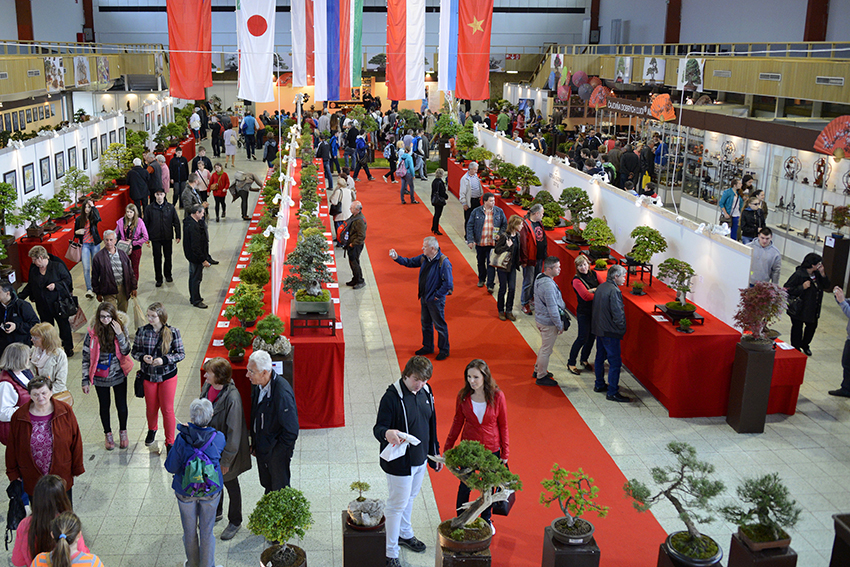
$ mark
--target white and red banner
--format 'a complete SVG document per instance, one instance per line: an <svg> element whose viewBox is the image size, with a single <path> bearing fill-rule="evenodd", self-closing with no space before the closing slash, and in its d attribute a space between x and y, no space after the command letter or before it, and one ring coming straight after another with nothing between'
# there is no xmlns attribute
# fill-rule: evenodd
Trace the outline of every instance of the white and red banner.
<svg viewBox="0 0 850 567"><path fill-rule="evenodd" d="M267 0L237 0L237 36L239 55L239 69L238 92L239 98L256 102L274 102L273 79L275 16L275 2Z"/></svg>
<svg viewBox="0 0 850 567"><path fill-rule="evenodd" d="M425 97L425 0L388 0L387 33L387 53L386 80L389 99L394 101L411 100L419 100Z"/></svg>
<svg viewBox="0 0 850 567"><path fill-rule="evenodd" d="M303 87L314 84L314 54L315 50L314 31L314 0L291 0L291 22L293 82L293 87Z"/></svg>

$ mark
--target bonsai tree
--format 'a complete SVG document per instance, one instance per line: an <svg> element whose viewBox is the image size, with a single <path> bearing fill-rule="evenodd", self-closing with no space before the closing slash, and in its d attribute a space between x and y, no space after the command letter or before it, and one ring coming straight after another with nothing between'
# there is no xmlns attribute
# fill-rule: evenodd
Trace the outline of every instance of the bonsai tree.
<svg viewBox="0 0 850 567"><path fill-rule="evenodd" d="M280 318L273 314L269 314L258 322L254 334L254 338L252 346L254 350L263 350L273 355L281 355L286 356L291 352L292 348L290 341L283 334L285 331L285 324Z"/></svg>
<svg viewBox="0 0 850 567"><path fill-rule="evenodd" d="M244 282L255 285L259 287L264 287L269 282L270 278L269 270L265 263L255 262L251 262L248 266L241 270L239 277Z"/></svg>
<svg viewBox="0 0 850 567"><path fill-rule="evenodd" d="M47 216L44 211L44 205L46 201L42 196L36 195L25 202L20 208L17 213L6 213L6 221L13 226L22 227L27 221L33 229L38 228L39 223L46 220Z"/></svg>
<svg viewBox="0 0 850 567"><path fill-rule="evenodd" d="M273 242L271 238L263 236L263 233L255 233L252 237L246 250L252 254L265 252L265 258L270 254Z"/></svg>
<svg viewBox="0 0 850 567"><path fill-rule="evenodd" d="M459 133L461 126L453 113L447 112L442 112L439 119L438 119L433 131L433 136L440 136L444 138L450 138L455 136Z"/></svg>
<svg viewBox="0 0 850 567"><path fill-rule="evenodd" d="M562 207L555 201L544 204L544 218L548 218L552 220L556 224L559 222L564 212ZM545 193L548 194L548 192L541 191L541 193Z"/></svg>
<svg viewBox="0 0 850 567"><path fill-rule="evenodd" d="M347 509L351 522L363 526L378 526L384 516L385 504L381 499L373 499L364 497L362 493L370 491L370 484L360 481L351 482L350 489L359 493L359 496L349 504Z"/></svg>
<svg viewBox="0 0 850 567"><path fill-rule="evenodd" d="M270 558L273 565L291 565L295 560L295 552L286 542L295 536L303 539L308 529L314 524L309 503L301 491L290 487L286 487L264 495L257 503L249 518L248 529L254 534L264 537L269 541L281 542L280 546Z"/></svg>
<svg viewBox="0 0 850 567"><path fill-rule="evenodd" d="M656 58L652 57L647 68L645 76L650 78L650 84L655 84L655 75L659 73L658 63Z"/></svg>
<svg viewBox="0 0 850 567"><path fill-rule="evenodd" d="M661 263L658 267L658 277L677 292L677 302L671 302L673 308L684 310L695 306L687 303L686 298L687 292L691 291L690 284L691 279L695 274L693 268L686 262L673 258L668 258Z"/></svg>
<svg viewBox="0 0 850 567"><path fill-rule="evenodd" d="M638 280L631 283L632 294L637 295L644 295L643 291L645 287L644 283Z"/></svg>
<svg viewBox="0 0 850 567"><path fill-rule="evenodd" d="M248 327L254 321L263 314L264 307L263 302L263 293L262 289L255 285L244 282L240 282L236 288L231 298L235 302L225 309L225 315L228 319L237 318L244 327Z"/></svg>
<svg viewBox="0 0 850 567"><path fill-rule="evenodd" d="M736 326L747 332L752 332L752 340L763 341L769 340L766 334L767 327L772 322L778 320L787 309L788 296L786 289L770 282L756 282L752 287L740 289L740 298L736 312L733 317Z"/></svg>
<svg viewBox="0 0 850 567"><path fill-rule="evenodd" d="M149 137L148 132L132 130L128 129L126 133L126 147L130 155L129 158L131 164L133 159L137 158L141 159L144 153L147 149L146 143Z"/></svg>
<svg viewBox="0 0 850 567"><path fill-rule="evenodd" d="M459 133L456 140L456 147L459 153L466 158L466 153L478 144L477 138L473 132L473 122L469 119Z"/></svg>
<svg viewBox="0 0 850 567"><path fill-rule="evenodd" d="M101 178L108 180L116 180L126 177L127 173L132 167L133 158L131 153L124 144L118 143L111 143L101 157Z"/></svg>
<svg viewBox="0 0 850 567"><path fill-rule="evenodd" d="M401 121L403 121L405 129L412 129L415 131L422 128L422 123L416 112L410 109L403 109L398 112L398 116Z"/></svg>
<svg viewBox="0 0 850 567"><path fill-rule="evenodd" d="M555 203L554 197L547 191L539 191L533 199L532 204L539 204L544 205L551 203Z"/></svg>
<svg viewBox="0 0 850 567"><path fill-rule="evenodd" d="M702 81L699 62L695 59L687 59L682 79L685 84L683 85L684 90L695 90L697 85L701 85Z"/></svg>
<svg viewBox="0 0 850 567"><path fill-rule="evenodd" d="M517 185L521 187L523 194L530 194L530 186L540 186L541 182L533 170L529 167L525 165L521 165L516 168Z"/></svg>
<svg viewBox="0 0 850 567"><path fill-rule="evenodd" d="M600 258L596 260L594 264L597 271L602 271L607 270L608 267L607 260L603 258Z"/></svg>
<svg viewBox="0 0 850 567"><path fill-rule="evenodd" d="M582 237L590 243L591 248L600 249L605 249L616 242L616 238L604 218L593 218L588 222L586 227L582 232Z"/></svg>
<svg viewBox="0 0 850 567"><path fill-rule="evenodd" d="M466 152L465 155L466 159L480 163L492 159L494 154L485 148L478 146L480 147L475 147Z"/></svg>
<svg viewBox="0 0 850 567"><path fill-rule="evenodd" d="M242 326L238 326L228 330L223 339L224 345L229 350L229 356L234 359L239 359L244 357L245 349L252 344L253 335Z"/></svg>
<svg viewBox="0 0 850 567"><path fill-rule="evenodd" d="M65 214L65 205L57 194L53 196L42 204L43 213L51 222L64 216Z"/></svg>
<svg viewBox="0 0 850 567"><path fill-rule="evenodd" d="M683 331L688 333L692 325L692 321L687 318L683 318L678 321L678 328Z"/></svg>
<svg viewBox="0 0 850 567"><path fill-rule="evenodd" d="M311 301L326 302L330 300L330 294L328 290L322 290L321 284L334 281L325 263L331 260L327 250L327 241L322 234L311 234L300 239L293 251L288 254L285 262L290 268L289 274L284 278L282 287L285 292L295 294L295 299L299 301Z"/></svg>
<svg viewBox="0 0 850 567"><path fill-rule="evenodd" d="M566 208L566 210L570 211L570 215L574 228L578 229L579 223L587 223L591 218L593 205L586 191L578 187L568 187L563 190L558 202Z"/></svg>
<svg viewBox="0 0 850 567"><path fill-rule="evenodd" d="M374 118L370 114L365 112L365 107L361 106L357 106L346 114L346 117L358 121L358 128L361 133L366 132L373 132L378 130L378 125Z"/></svg>
<svg viewBox="0 0 850 567"><path fill-rule="evenodd" d="M667 250L667 241L658 230L647 226L637 226L629 235L635 240L632 249L628 256L636 262L640 264L646 264L650 262L653 255L657 253L661 253Z"/></svg>
<svg viewBox="0 0 850 567"><path fill-rule="evenodd" d="M76 205L79 201L80 197L86 195L90 191L91 185L91 180L83 171L75 167L72 167L67 170L65 175L62 179L61 188L68 193L69 197L73 195L73 203Z"/></svg>
<svg viewBox="0 0 850 567"><path fill-rule="evenodd" d="M708 558L714 556L719 548L714 540L702 535L697 528L697 523L708 523L714 520L710 515L711 507L711 500L725 490L724 482L710 478L716 468L712 464L698 460L695 448L687 443L672 441L667 445L667 449L676 459L676 464L663 467L657 466L652 468L650 472L654 482L662 488L653 495L646 485L635 479L627 481L624 486L625 495L634 499L633 506L639 512L645 512L661 499L666 499L675 508L688 531L675 534L671 541L674 548L687 556L697 558ZM698 515L699 511L706 511L705 515Z"/></svg>
<svg viewBox="0 0 850 567"><path fill-rule="evenodd" d="M846 206L838 206L834 208L833 213L832 221L835 225L838 232L840 232L843 227L850 225L850 207Z"/></svg>
<svg viewBox="0 0 850 567"><path fill-rule="evenodd" d="M497 165L496 170L497 175L505 180L503 187L511 190L515 189L517 185L516 166L508 162L503 161Z"/></svg>
<svg viewBox="0 0 850 567"><path fill-rule="evenodd" d="M592 528L582 525L590 523L579 519L586 512L595 512L601 519L607 515L609 508L598 504L592 501L598 496L598 487L593 485L594 479L586 475L580 467L577 472L566 471L556 463L551 470L552 478L541 481L545 491L540 493L540 503L548 508L551 503L556 500L565 517L556 525L560 531L578 536L588 533Z"/></svg>
<svg viewBox="0 0 850 567"><path fill-rule="evenodd" d="M754 542L763 542L790 539L784 528L792 528L798 522L802 510L790 496L789 490L782 482L777 473L771 473L760 477L747 479L736 490L740 502L746 504L746 507L738 503L722 507L719 511L726 520L739 526L740 531Z"/></svg>
<svg viewBox="0 0 850 567"><path fill-rule="evenodd" d="M7 211L12 211L17 204L17 190L11 184L5 183L0 183L0 235L5 234L6 224L6 217Z"/></svg>

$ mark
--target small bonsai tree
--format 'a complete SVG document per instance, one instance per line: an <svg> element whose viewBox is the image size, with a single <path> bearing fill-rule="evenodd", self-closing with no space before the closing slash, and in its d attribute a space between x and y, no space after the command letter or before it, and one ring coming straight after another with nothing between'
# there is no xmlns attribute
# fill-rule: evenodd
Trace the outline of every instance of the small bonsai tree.
<svg viewBox="0 0 850 567"><path fill-rule="evenodd" d="M351 483L350 490L359 492L359 496L348 505L348 511L350 520L358 525L371 527L379 525L384 515L385 504L382 500L363 497L363 493L369 491L371 487L368 483L361 481L356 481Z"/></svg>
<svg viewBox="0 0 850 567"><path fill-rule="evenodd" d="M521 187L523 194L530 194L530 186L540 186L541 182L534 171L529 166L521 165L516 168L517 185Z"/></svg>
<svg viewBox="0 0 850 567"><path fill-rule="evenodd" d="M253 262L240 271L239 277L241 281L261 287L265 286L270 281L270 275L268 267L263 263Z"/></svg>
<svg viewBox="0 0 850 567"><path fill-rule="evenodd" d="M582 232L582 237L590 243L591 248L605 249L616 242L616 238L613 232L608 225L604 218L593 218L588 222L586 227Z"/></svg>
<svg viewBox="0 0 850 567"><path fill-rule="evenodd" d="M568 187L563 190L558 202L565 207L569 212L574 226L577 230L580 223L587 223L591 218L593 205L586 191L578 187Z"/></svg>
<svg viewBox="0 0 850 567"><path fill-rule="evenodd" d="M541 222L542 225L545 230L551 230L555 228L556 222L553 218L544 216Z"/></svg>
<svg viewBox="0 0 850 567"><path fill-rule="evenodd" d="M507 162L501 162L496 169L496 174L505 180L503 186L510 190L515 190L517 185L516 176L516 166Z"/></svg>
<svg viewBox="0 0 850 567"><path fill-rule="evenodd" d="M678 324L679 328L686 331L690 329L692 325L692 321L687 318L683 318L678 321Z"/></svg>
<svg viewBox="0 0 850 567"><path fill-rule="evenodd" d="M83 171L75 167L72 167L67 170L65 175L62 180L61 188L68 193L69 197L73 195L73 204L79 203L80 196L85 195L90 191L91 185L91 180Z"/></svg>
<svg viewBox="0 0 850 567"><path fill-rule="evenodd" d="M838 232L840 232L843 227L850 225L850 207L846 206L838 206L833 209L833 214L832 221L835 225Z"/></svg>
<svg viewBox="0 0 850 567"><path fill-rule="evenodd" d="M637 280L631 283L631 287L633 291L632 293L636 295L643 295L643 291L646 285L641 281Z"/></svg>
<svg viewBox="0 0 850 567"><path fill-rule="evenodd" d="M286 487L264 495L257 503L249 518L248 529L254 534L264 537L269 541L281 542L281 546L271 558L272 562L277 565L291 565L294 561L294 551L285 543L295 535L303 539L308 529L314 525L309 503L301 491L290 487Z"/></svg>
<svg viewBox="0 0 850 567"><path fill-rule="evenodd" d="M283 334L285 331L285 324L280 318L273 314L269 314L257 323L254 335L253 345L254 350L263 350L273 355L287 355L291 352L292 348L290 341Z"/></svg>
<svg viewBox="0 0 850 567"><path fill-rule="evenodd" d="M545 491L540 493L540 503L547 507L556 500L565 517L564 522L567 529L574 528L579 517L588 512L595 512L601 519L607 515L609 508L598 504L592 501L598 496L598 487L593 485L594 479L586 475L580 467L577 472L567 471L555 463L551 470L552 478L541 481Z"/></svg>
<svg viewBox="0 0 850 567"><path fill-rule="evenodd" d="M244 356L246 347L251 346L253 337L251 333L246 330L241 325L228 330L223 339L224 345L228 350L229 356L233 358L240 358Z"/></svg>
<svg viewBox="0 0 850 567"><path fill-rule="evenodd" d="M52 221L63 217L65 213L65 207L58 195L55 195L44 202L42 208L45 216Z"/></svg>
<svg viewBox="0 0 850 567"><path fill-rule="evenodd" d="M629 256L636 262L642 264L646 264L650 262L653 255L657 253L661 253L667 250L667 241L659 231L653 228L646 226L637 226L629 235L635 240Z"/></svg>
<svg viewBox="0 0 850 567"><path fill-rule="evenodd" d="M444 138L450 138L456 136L462 127L455 116L450 112L442 112L439 119L438 119L433 131L434 136L440 136Z"/></svg>
<svg viewBox="0 0 850 567"><path fill-rule="evenodd" d="M236 288L231 298L235 302L225 309L225 315L228 319L237 318L243 326L248 326L247 323L254 321L263 314L264 307L263 302L263 293L262 289L255 285L244 282L240 282Z"/></svg>
<svg viewBox="0 0 850 567"><path fill-rule="evenodd" d="M559 222L564 212L562 206L555 201L544 204L544 218L548 218L552 220L556 224ZM540 192L548 194L548 192L542 191Z"/></svg>
<svg viewBox="0 0 850 567"><path fill-rule="evenodd" d="M422 128L422 123L419 117L416 112L410 109L403 109L398 112L398 117L404 124L404 129L411 129L415 131Z"/></svg>
<svg viewBox="0 0 850 567"><path fill-rule="evenodd" d="M290 273L284 278L282 287L285 292L294 294L297 301L328 301L330 297L329 291L321 288L322 283L334 281L325 263L331 259L327 251L328 247L327 241L323 235L314 234L301 238L292 252L287 255L285 265L290 266Z"/></svg>
<svg viewBox="0 0 850 567"><path fill-rule="evenodd" d="M544 206L548 204L556 202L554 198L549 191L539 191L533 199L532 204L540 204Z"/></svg>
<svg viewBox="0 0 850 567"><path fill-rule="evenodd" d="M661 499L667 499L674 507L687 528L687 532L676 536L672 540L672 545L680 552L690 557L699 558L706 558L714 556L718 549L716 542L700 533L696 523L708 523L714 520L710 515L711 507L711 500L725 490L724 482L710 478L716 468L712 464L698 460L695 448L687 443L672 441L667 446L667 450L676 457L676 464L663 467L653 467L650 472L654 482L662 488L653 495L645 485L636 479L628 480L624 486L625 495L634 499L633 505L638 512L645 512ZM697 511L705 511L706 515L698 515Z"/></svg>
<svg viewBox="0 0 850 567"><path fill-rule="evenodd" d="M736 312L733 317L736 327L741 328L744 332L751 331L753 340L769 340L766 334L766 329L770 323L780 318L787 308L788 295L786 289L770 282L756 282L752 287L740 289L740 298Z"/></svg>
<svg viewBox="0 0 850 567"><path fill-rule="evenodd" d="M687 309L689 305L686 300L686 296L687 292L691 291L690 284L691 279L695 274L694 270L687 262L673 258L668 258L661 263L658 267L658 278L666 283L677 292L677 298L678 306L673 306L674 308Z"/></svg>
<svg viewBox="0 0 850 567"><path fill-rule="evenodd" d="M6 221L13 226L23 227L25 222L29 222L32 228L37 228L40 222L46 220L47 216L44 211L44 205L46 201L42 196L37 195L24 202L17 213L6 213Z"/></svg>
<svg viewBox="0 0 850 567"><path fill-rule="evenodd" d="M378 124L372 116L371 114L366 112L365 107L361 106L356 106L346 114L346 118L350 118L357 121L360 132L373 132L378 130Z"/></svg>
<svg viewBox="0 0 850 567"><path fill-rule="evenodd" d="M756 478L746 479L736 490L739 500L749 506L745 507L738 503L722 507L720 512L726 520L739 526L742 532L753 541L758 542L774 541L790 538L783 528L791 528L798 522L802 510L790 496L789 490L782 482L777 473L772 473Z"/></svg>
<svg viewBox="0 0 850 567"><path fill-rule="evenodd" d="M118 143L111 143L101 157L101 177L109 181L126 177L127 173L132 167L133 156L131 152L124 144Z"/></svg>
<svg viewBox="0 0 850 567"><path fill-rule="evenodd" d="M594 264L597 271L602 271L607 270L608 267L607 260L602 258L600 258L596 260Z"/></svg>
<svg viewBox="0 0 850 567"><path fill-rule="evenodd" d="M368 483L361 481L356 481L351 483L350 488L353 491L359 491L359 496L357 497L357 501L362 502L367 498L363 497L363 493L369 491L371 487Z"/></svg>
<svg viewBox="0 0 850 567"><path fill-rule="evenodd" d="M480 164L487 160L491 160L494 154L485 148L478 146L480 147L475 147L466 152L465 157L470 160L476 162Z"/></svg>

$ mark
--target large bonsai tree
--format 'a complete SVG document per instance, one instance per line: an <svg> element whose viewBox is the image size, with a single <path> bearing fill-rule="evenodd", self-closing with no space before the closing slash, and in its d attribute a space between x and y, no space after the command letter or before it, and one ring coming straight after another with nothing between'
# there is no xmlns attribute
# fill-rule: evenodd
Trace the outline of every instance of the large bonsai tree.
<svg viewBox="0 0 850 567"><path fill-rule="evenodd" d="M592 204L586 191L578 187L567 187L562 192L559 201L570 213L574 228L579 229L578 225L590 221L592 213Z"/></svg>
<svg viewBox="0 0 850 567"><path fill-rule="evenodd" d="M751 332L753 339L767 339L766 330L771 322L780 318L787 308L787 301L788 297L786 289L770 282L756 282L752 287L740 289L740 299L737 310L733 318L736 326L745 331Z"/></svg>
<svg viewBox="0 0 850 567"><path fill-rule="evenodd" d="M677 300L683 309L687 305L686 294L691 290L690 283L695 274L694 270L687 262L673 258L668 258L661 263L658 267L658 273L657 277L668 285L677 292Z"/></svg>
<svg viewBox="0 0 850 567"><path fill-rule="evenodd" d="M606 248L617 242L613 232L608 225L605 219L596 217L590 220L582 233L582 237L587 240L591 247L598 248Z"/></svg>
<svg viewBox="0 0 850 567"><path fill-rule="evenodd" d="M295 294L297 301L322 301L321 297L329 294L324 294L320 284L334 281L325 263L331 259L327 251L328 247L327 241L322 234L312 234L301 238L293 251L287 255L285 265L290 266L290 273L284 278L282 287L285 292Z"/></svg>
<svg viewBox="0 0 850 567"><path fill-rule="evenodd" d="M633 247L629 255L632 259L641 264L649 263L653 255L657 253L661 253L667 250L667 241L659 231L653 228L646 226L638 226L629 234L634 240Z"/></svg>

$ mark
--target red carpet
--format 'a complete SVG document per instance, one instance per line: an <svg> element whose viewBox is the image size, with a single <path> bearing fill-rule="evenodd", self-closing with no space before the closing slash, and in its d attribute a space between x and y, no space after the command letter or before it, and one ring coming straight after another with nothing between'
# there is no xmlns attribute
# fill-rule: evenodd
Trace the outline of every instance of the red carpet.
<svg viewBox="0 0 850 567"><path fill-rule="evenodd" d="M443 445L453 418L456 395L464 383L464 368L472 358L484 358L507 399L510 440L510 467L525 484L509 517L494 516L497 531L491 546L493 565L536 566L541 565L544 527L561 514L556 505L548 509L539 504L541 484L555 462L571 471L582 467L599 485L599 503L611 507L607 517L600 519L594 513L586 516L596 527L595 538L600 548L602 566L655 566L659 547L666 535L651 513L638 514L623 495L624 476L559 388L536 386L531 377L536 355L512 323L498 320L495 299L476 286L477 276L448 237L438 237L442 250L453 263L455 289L446 306L451 352L450 359L434 363L435 369L431 384L436 397L439 442ZM417 296L418 270L403 267L390 260L388 250L394 247L401 256L411 257L421 253L422 238L429 235L432 217L425 205L400 205L399 185L388 185L377 179L382 171L374 171L376 182L361 180L356 186L368 224L366 244L401 367L422 344ZM448 472L437 473L429 469L441 519L453 518L458 481ZM430 182L416 181L417 200L430 199ZM560 339L557 348L567 348L568 341ZM521 281L518 277L517 305ZM516 308L519 317L527 317Z"/></svg>

